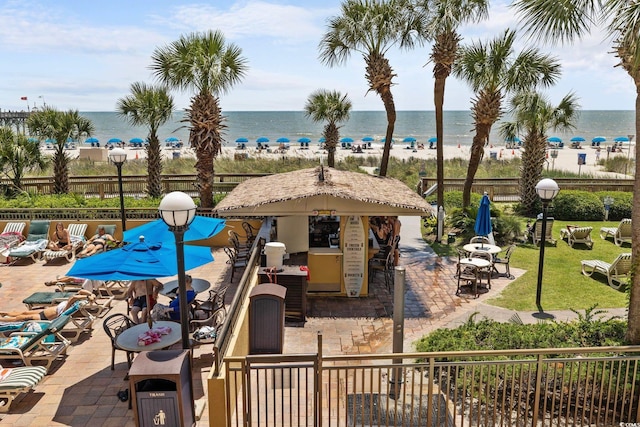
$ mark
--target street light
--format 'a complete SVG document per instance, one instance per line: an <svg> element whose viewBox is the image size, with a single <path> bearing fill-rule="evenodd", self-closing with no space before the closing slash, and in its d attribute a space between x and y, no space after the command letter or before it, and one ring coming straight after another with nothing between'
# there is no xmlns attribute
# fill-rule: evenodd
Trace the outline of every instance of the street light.
<svg viewBox="0 0 640 427"><path fill-rule="evenodd" d="M127 154L125 150L120 148L116 148L110 151L109 156L110 160L116 165L118 174L120 205L122 226L122 232L126 231L126 222L124 202L123 188L122 175L122 165L126 162Z"/></svg>
<svg viewBox="0 0 640 427"><path fill-rule="evenodd" d="M550 202L554 199L560 190L557 183L553 180L546 177L538 182L535 187L536 191L542 202L543 212L541 234L539 257L538 273L536 295L536 305L540 311L542 311L541 304L540 305L542 286L542 279L544 259L544 254L546 239L546 226L548 206Z"/></svg>
<svg viewBox="0 0 640 427"><path fill-rule="evenodd" d="M179 289L178 295L182 336L182 343L183 349L189 349L188 313L189 307L187 299L185 267L184 252L184 234L188 229L196 214L196 206L192 198L183 192L175 191L164 196L160 203L158 210L161 217L165 223L169 226L169 230L174 233L175 238Z"/></svg>

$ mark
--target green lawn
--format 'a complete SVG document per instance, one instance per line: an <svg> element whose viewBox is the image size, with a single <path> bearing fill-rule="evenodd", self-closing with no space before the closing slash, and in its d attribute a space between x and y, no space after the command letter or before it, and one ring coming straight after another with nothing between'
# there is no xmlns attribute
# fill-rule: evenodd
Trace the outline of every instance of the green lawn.
<svg viewBox="0 0 640 427"><path fill-rule="evenodd" d="M597 259L611 263L620 253L631 252L631 245L616 246L612 240L602 240L599 236L600 227L615 227L620 222L579 222L555 221L553 227L553 235L558 241L556 247L546 244L542 285L541 304L544 310L559 310L568 309L583 310L597 304L598 308L618 308L627 306L626 294L623 289L616 291L609 286L604 276L595 273L591 278L581 274L581 260L590 259ZM537 311L535 303L538 271L539 248L530 244L519 244L511 258L511 266L526 270L525 274L515 280L498 296L488 300L488 304L515 310ZM585 245L577 244L572 248L564 241L560 240L560 231L567 223L594 227L591 236L595 243L591 251Z"/></svg>

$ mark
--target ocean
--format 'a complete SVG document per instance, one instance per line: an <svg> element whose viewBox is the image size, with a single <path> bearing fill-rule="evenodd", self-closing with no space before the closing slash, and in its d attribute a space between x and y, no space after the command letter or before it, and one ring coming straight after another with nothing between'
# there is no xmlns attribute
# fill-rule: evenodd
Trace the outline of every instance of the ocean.
<svg viewBox="0 0 640 427"><path fill-rule="evenodd" d="M278 112L223 112L226 118L225 146L235 147L237 138L246 138L250 141L248 145L255 145L256 138L267 137L273 145L280 138L288 138L291 144L296 144L298 139L304 137L311 139L312 144L317 144L322 135L323 123L313 123L302 111ZM562 133L550 131L549 136L559 136L567 145L573 136L583 136L587 142L597 136L604 136L609 142L617 137L635 134L635 111L582 111L575 131ZM94 137L105 143L112 138L119 138L125 141L135 138L146 138L147 128L132 127L115 112L83 112L82 115L92 121L95 127ZM406 137L416 138L419 143L427 143L428 139L435 136L435 113L431 111L398 111L393 139L399 143ZM353 111L349 120L340 130L341 137L349 137L357 141L366 136L372 136L378 144L384 138L386 127L386 114L382 111ZM444 111L444 144L455 144L468 145L472 144L473 130L472 118L469 111ZM177 111L170 122L160 128L159 135L161 142L170 137L176 137L188 144L188 130L182 121L183 113ZM503 142L499 135L499 122L492 129L490 142L496 144Z"/></svg>

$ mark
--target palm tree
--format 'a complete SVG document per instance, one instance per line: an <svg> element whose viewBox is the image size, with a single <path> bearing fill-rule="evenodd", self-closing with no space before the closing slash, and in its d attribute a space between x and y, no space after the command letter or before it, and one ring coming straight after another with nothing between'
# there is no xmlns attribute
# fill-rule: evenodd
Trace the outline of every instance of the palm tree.
<svg viewBox="0 0 640 427"><path fill-rule="evenodd" d="M157 132L160 126L164 124L172 117L174 106L173 97L169 94L167 86L151 86L139 81L130 86L131 95L125 97L118 100L116 108L119 115L123 116L132 126L147 126L149 130L148 139L149 143L146 149L147 153L147 192L150 197L161 197L163 190L161 181L162 165L161 147Z"/></svg>
<svg viewBox="0 0 640 427"><path fill-rule="evenodd" d="M515 57L513 46L516 36L515 32L507 29L502 35L487 43L478 42L461 48L458 61L453 65L453 75L467 82L475 93L475 97L471 102L471 113L474 120L475 131L463 193L463 207L469 206L472 186L476 172L484 154L484 147L488 142L492 126L503 114L502 105L503 97L512 92L519 92L532 89L538 86L547 87L555 83L560 75L560 65L557 60L548 55L544 55L534 48L526 49Z"/></svg>
<svg viewBox="0 0 640 427"><path fill-rule="evenodd" d="M534 187L541 178L544 167L548 133L549 130L569 130L575 128L578 116L578 105L576 96L572 94L566 95L557 106L553 106L543 95L537 92L531 91L518 93L511 99L511 113L513 117L513 122L506 122L501 125L501 133L504 138L513 138L518 134L524 134L520 186L521 209L526 213L534 213L539 199Z"/></svg>
<svg viewBox="0 0 640 427"><path fill-rule="evenodd" d="M338 124L349 120L352 103L346 96L337 91L330 91L321 89L314 92L310 95L305 106L305 115L311 118L315 123L326 121L327 123L324 128L323 135L325 139L325 143L328 153L328 167L334 167L335 163L335 151L339 141L339 128Z"/></svg>
<svg viewBox="0 0 640 427"><path fill-rule="evenodd" d="M469 22L476 22L488 16L489 0L416 0L416 6L426 17L426 24L420 28L420 33L425 39L434 41L430 58L434 65L434 103L436 122L436 170L437 192L437 206L444 206L444 150L443 113L445 86L446 80L451 73L453 65L457 58L459 45L462 38L457 30L460 25Z"/></svg>
<svg viewBox="0 0 640 427"><path fill-rule="evenodd" d="M190 107L186 109L185 121L189 123L190 129L189 141L196 154L196 167L201 207L210 208L214 207L213 196L214 160L221 151L223 141L223 132L226 127L219 102L219 95L224 94L241 81L248 69L246 59L242 57L242 50L234 44L227 44L224 35L218 31L208 31L203 33L193 33L181 36L178 40L164 47L156 49L152 55L152 63L151 68L157 78L168 87L193 92Z"/></svg>
<svg viewBox="0 0 640 427"><path fill-rule="evenodd" d="M562 42L570 42L590 32L591 26L601 22L609 22L607 29L608 36L613 42L613 52L619 60L619 64L632 78L636 94L635 113L635 121L636 135L640 135L640 50L638 44L640 37L640 3L626 0L605 0L601 1L587 0L560 0L553 3L553 8L547 0L515 0L513 6L523 22L525 30L531 35L551 43ZM640 344L640 265L638 261L640 257L640 175L635 173L635 179L632 215L633 230L632 257L634 261L634 270L631 275L632 279L628 319L627 340L633 344ZM636 171L640 170L640 145L636 143L635 152Z"/></svg>
<svg viewBox="0 0 640 427"><path fill-rule="evenodd" d="M43 138L48 138L54 141L54 152L52 161L54 170L54 194L65 194L69 192L69 186L68 179L69 173L68 166L71 159L65 151L65 145L68 138L74 138L81 134L90 136L94 130L93 123L88 119L81 116L77 110L69 110L65 112L59 111L51 106L47 106L42 109L30 115L27 121L27 126L31 134Z"/></svg>
<svg viewBox="0 0 640 427"><path fill-rule="evenodd" d="M7 127L2 127L0 130L0 170L4 176L10 180L13 188L7 189L7 196L12 196L22 191L22 178L26 172L33 170L42 169L47 165L47 159L41 153L38 142L31 141L25 136L19 133L14 133L12 129Z"/></svg>
<svg viewBox="0 0 640 427"><path fill-rule="evenodd" d="M385 54L394 46L413 47L415 35L411 30L415 28L417 16L411 13L410 4L407 0L347 0L341 4L341 15L331 18L328 24L328 29L320 43L320 61L331 67L344 64L353 53L359 53L363 56L366 66L366 77L370 91L377 93L383 101L387 118L387 124L384 149L379 172L380 176L386 177L396 117L396 111L391 88L395 74Z"/></svg>

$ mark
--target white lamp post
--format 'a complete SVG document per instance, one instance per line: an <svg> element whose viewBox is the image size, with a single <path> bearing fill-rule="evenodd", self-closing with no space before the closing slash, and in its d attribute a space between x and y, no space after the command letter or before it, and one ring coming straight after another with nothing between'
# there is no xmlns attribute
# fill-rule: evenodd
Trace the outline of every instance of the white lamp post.
<svg viewBox="0 0 640 427"><path fill-rule="evenodd" d="M118 174L120 205L122 226L122 232L126 231L126 220L124 204L123 186L122 177L122 165L126 162L127 154L125 150L121 148L116 148L110 151L109 156L110 160L116 165Z"/></svg>
<svg viewBox="0 0 640 427"><path fill-rule="evenodd" d="M175 191L164 196L160 203L158 210L161 217L165 223L169 226L169 230L173 232L175 237L177 262L179 291L178 295L179 301L180 317L182 336L182 343L183 349L189 349L188 310L189 305L187 300L184 249L184 234L188 229L196 214L196 206L192 198L183 192Z"/></svg>
<svg viewBox="0 0 640 427"><path fill-rule="evenodd" d="M539 181L535 187L536 191L542 202L543 209L543 213L540 245L538 273L536 295L536 304L539 310L542 311L540 302L541 298L543 266L544 260L544 254L546 239L546 226L548 206L551 201L556 197L560 189L558 185L553 179L546 178Z"/></svg>

